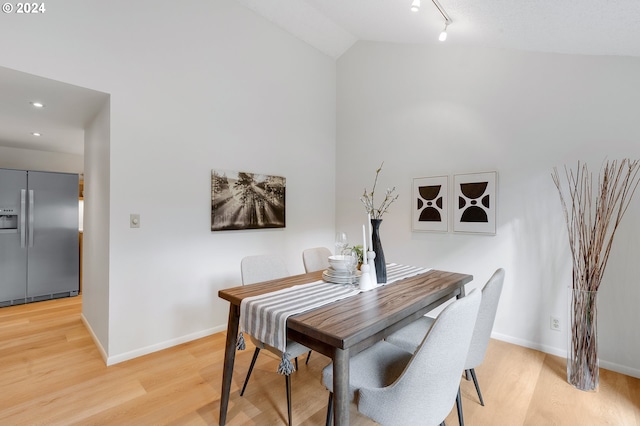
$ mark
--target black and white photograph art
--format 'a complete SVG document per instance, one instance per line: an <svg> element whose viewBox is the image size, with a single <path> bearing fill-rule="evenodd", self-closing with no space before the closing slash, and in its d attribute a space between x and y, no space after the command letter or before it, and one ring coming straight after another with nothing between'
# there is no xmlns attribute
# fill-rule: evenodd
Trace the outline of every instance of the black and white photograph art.
<svg viewBox="0 0 640 426"><path fill-rule="evenodd" d="M448 232L448 221L449 215L448 204L448 176L435 177L415 178L413 181L413 196L412 229L416 231Z"/></svg>
<svg viewBox="0 0 640 426"><path fill-rule="evenodd" d="M463 232L489 234L496 235L496 192L497 172L485 172L487 173L464 174L454 175L454 199L453 205L454 215L453 228L454 232Z"/></svg>
<svg viewBox="0 0 640 426"><path fill-rule="evenodd" d="M211 177L211 231L237 230L271 228L285 228L285 201L286 179L283 177L252 173L220 170L212 170Z"/></svg>

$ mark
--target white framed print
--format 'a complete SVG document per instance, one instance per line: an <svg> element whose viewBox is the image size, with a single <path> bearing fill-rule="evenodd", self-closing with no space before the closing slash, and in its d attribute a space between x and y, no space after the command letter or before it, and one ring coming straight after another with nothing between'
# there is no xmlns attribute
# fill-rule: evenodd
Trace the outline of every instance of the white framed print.
<svg viewBox="0 0 640 426"><path fill-rule="evenodd" d="M439 176L437 177L432 177L414 178L413 183L412 201L413 205L412 218L412 229L415 231L447 232L449 219L449 197L448 176Z"/></svg>
<svg viewBox="0 0 640 426"><path fill-rule="evenodd" d="M484 172L486 173L462 174L454 175L453 180L453 232L461 232L487 234L496 235L497 188L497 172Z"/></svg>

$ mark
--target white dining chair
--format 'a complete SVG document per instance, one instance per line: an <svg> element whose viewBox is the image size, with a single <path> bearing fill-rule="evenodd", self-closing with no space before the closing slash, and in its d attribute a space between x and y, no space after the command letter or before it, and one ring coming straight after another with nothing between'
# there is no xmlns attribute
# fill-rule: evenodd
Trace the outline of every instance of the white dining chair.
<svg viewBox="0 0 640 426"><path fill-rule="evenodd" d="M504 281L505 273L504 269L500 268L495 271L482 290L482 301L475 326L471 343L464 367L464 371L472 376L481 406L485 406L477 379L475 368L483 362L491 334ZM412 323L387 337L386 341L410 352L414 352L422 340L434 323L434 319L426 316L420 318ZM462 402L459 396L457 402L460 425L464 424L462 413Z"/></svg>
<svg viewBox="0 0 640 426"><path fill-rule="evenodd" d="M314 248L305 249L302 254L304 267L307 273L317 271L324 270L329 267L328 257L332 255L331 251L325 247L318 247Z"/></svg>
<svg viewBox="0 0 640 426"><path fill-rule="evenodd" d="M474 290L466 297L456 300L442 311L414 353L409 352L385 341L379 342L352 357L349 362L349 390L351 401L357 401L358 411L382 425L437 425L443 423L452 407L459 389L460 372L462 371L471 340L473 330L481 300L481 291ZM326 423L330 426L332 415L333 363L323 370L323 383L330 392Z"/></svg>
<svg viewBox="0 0 640 426"><path fill-rule="evenodd" d="M241 262L242 282L244 285L290 276L284 262L280 257L271 255L257 255L243 258ZM265 349L277 356L280 359L283 355L281 351L251 336L249 337L256 348L240 394L243 396L256 361L261 350ZM298 366L297 357L305 353L310 352L310 349L297 342L291 340L287 340L287 351L295 360L296 370ZM290 375L285 375L288 418L288 425L292 426L291 389L291 382Z"/></svg>

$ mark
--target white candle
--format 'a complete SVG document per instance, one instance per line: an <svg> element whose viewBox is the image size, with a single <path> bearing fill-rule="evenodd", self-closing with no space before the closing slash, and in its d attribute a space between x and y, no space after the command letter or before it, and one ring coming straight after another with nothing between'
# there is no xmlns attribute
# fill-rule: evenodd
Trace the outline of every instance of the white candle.
<svg viewBox="0 0 640 426"><path fill-rule="evenodd" d="M372 238L371 219L371 215L369 212L368 216L368 220L369 236L369 249L373 251Z"/></svg>
<svg viewBox="0 0 640 426"><path fill-rule="evenodd" d="M363 223L362 227L363 237L363 264L367 264L367 240L366 235L365 226Z"/></svg>

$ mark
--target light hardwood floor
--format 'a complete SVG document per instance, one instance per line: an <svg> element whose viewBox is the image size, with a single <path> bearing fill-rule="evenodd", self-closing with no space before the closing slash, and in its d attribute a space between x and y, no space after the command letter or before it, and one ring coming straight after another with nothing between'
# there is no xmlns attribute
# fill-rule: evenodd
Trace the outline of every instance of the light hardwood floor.
<svg viewBox="0 0 640 426"><path fill-rule="evenodd" d="M225 335L221 333L106 368L80 318L81 297L0 308L0 425L55 424L60 425L217 425ZM486 406L480 406L472 382L461 380L466 425L640 425L640 380L601 369L600 387L597 392L580 392L567 385L564 359L498 341L492 340L485 361L477 371ZM261 354L245 395L240 398L239 391L251 359L253 347L237 353L227 425L285 425L286 417L284 379L275 372L278 360L269 354ZM293 415L295 425L323 425L328 394L320 382L320 374L328 359L314 352L308 365L300 364L300 370L293 375ZM371 425L375 424L351 408L352 425ZM446 420L449 425L458 425L455 408Z"/></svg>

